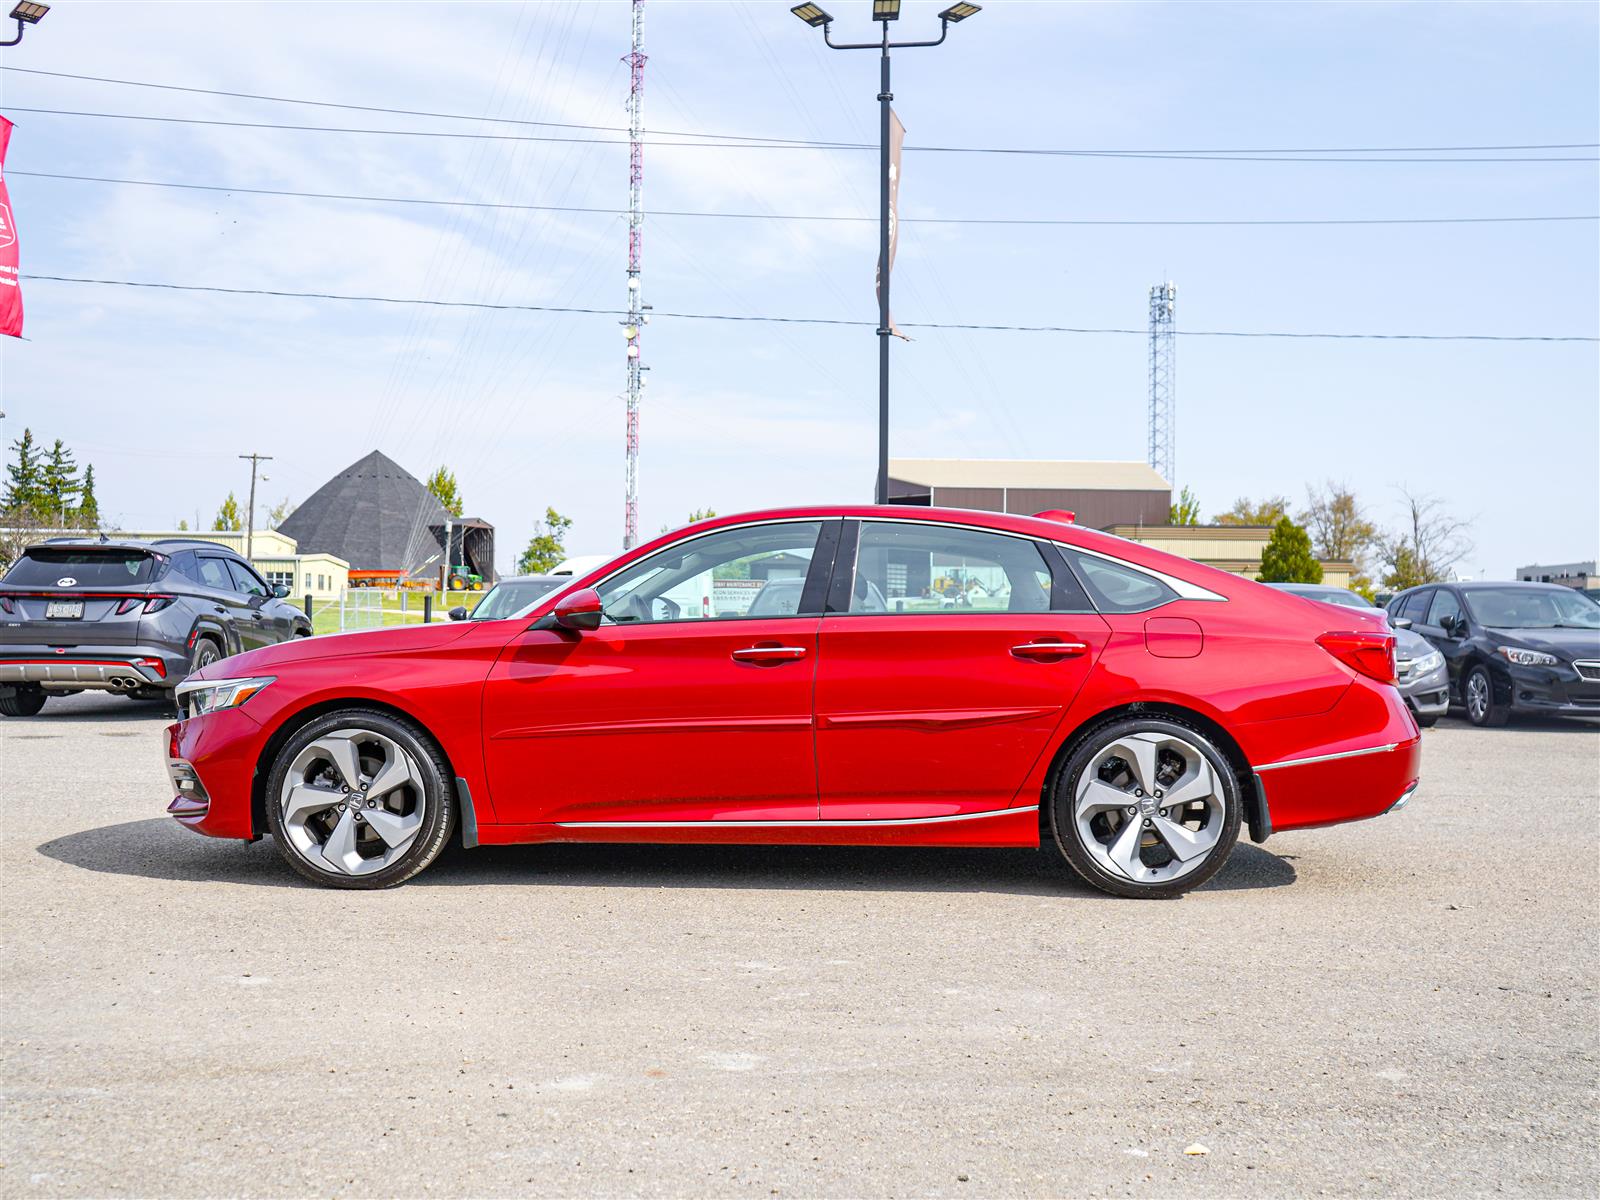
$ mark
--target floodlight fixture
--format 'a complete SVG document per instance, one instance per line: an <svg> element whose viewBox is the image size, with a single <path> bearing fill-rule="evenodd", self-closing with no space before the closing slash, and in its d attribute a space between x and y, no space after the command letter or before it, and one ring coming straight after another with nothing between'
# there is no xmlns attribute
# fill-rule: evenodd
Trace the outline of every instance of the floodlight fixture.
<svg viewBox="0 0 1600 1200"><path fill-rule="evenodd" d="M832 22L832 16L815 3L802 3L791 8L791 12L812 27L826 26Z"/></svg>
<svg viewBox="0 0 1600 1200"><path fill-rule="evenodd" d="M49 4L38 3L33 0L23 0L9 13L12 19L30 24L37 24L48 12L50 8Z"/></svg>
<svg viewBox="0 0 1600 1200"><path fill-rule="evenodd" d="M982 10L982 5L962 2L954 4L939 14L941 21L956 23L975 15Z"/></svg>
<svg viewBox="0 0 1600 1200"><path fill-rule="evenodd" d="M873 20L883 22L898 20L900 16L901 0L873 0Z"/></svg>

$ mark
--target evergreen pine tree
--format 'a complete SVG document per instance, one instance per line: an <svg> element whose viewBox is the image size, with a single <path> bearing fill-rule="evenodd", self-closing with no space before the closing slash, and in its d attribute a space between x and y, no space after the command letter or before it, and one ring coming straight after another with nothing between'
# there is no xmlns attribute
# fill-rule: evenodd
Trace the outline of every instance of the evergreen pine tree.
<svg viewBox="0 0 1600 1200"><path fill-rule="evenodd" d="M81 488L75 458L62 439L56 438L40 470L41 507L46 518L62 524L75 507Z"/></svg>
<svg viewBox="0 0 1600 1200"><path fill-rule="evenodd" d="M1287 516L1281 516L1277 522L1262 555L1260 572L1256 579L1265 582L1285 582L1319 584L1323 578L1322 567L1313 555L1309 535L1304 528L1296 524Z"/></svg>
<svg viewBox="0 0 1600 1200"><path fill-rule="evenodd" d="M93 529L99 526L98 502L95 493L94 467L91 463L85 467L80 493L77 513L79 522L83 527Z"/></svg>
<svg viewBox="0 0 1600 1200"><path fill-rule="evenodd" d="M12 444L12 449L16 451L16 462L7 466L7 485L3 504L6 509L37 509L42 503L42 484L40 454L35 444L31 429L25 428L22 437Z"/></svg>

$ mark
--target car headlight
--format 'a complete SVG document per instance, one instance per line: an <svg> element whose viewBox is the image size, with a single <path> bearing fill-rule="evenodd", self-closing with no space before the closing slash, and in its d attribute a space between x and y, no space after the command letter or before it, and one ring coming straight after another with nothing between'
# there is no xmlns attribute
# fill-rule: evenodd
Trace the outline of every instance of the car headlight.
<svg viewBox="0 0 1600 1200"><path fill-rule="evenodd" d="M189 718L224 709L240 706L273 682L275 677L245 678L185 681L176 688L176 698L180 709Z"/></svg>
<svg viewBox="0 0 1600 1200"><path fill-rule="evenodd" d="M1407 678L1417 678L1431 673L1443 665L1444 659L1442 653L1435 650L1410 660L1410 667Z"/></svg>
<svg viewBox="0 0 1600 1200"><path fill-rule="evenodd" d="M1511 664L1526 666L1554 666L1559 664L1561 660L1552 654L1522 648L1501 646L1496 651Z"/></svg>

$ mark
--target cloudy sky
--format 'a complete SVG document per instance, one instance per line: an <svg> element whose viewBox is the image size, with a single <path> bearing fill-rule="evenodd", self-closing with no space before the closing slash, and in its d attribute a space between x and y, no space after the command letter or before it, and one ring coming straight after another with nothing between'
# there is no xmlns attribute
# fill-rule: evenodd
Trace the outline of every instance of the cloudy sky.
<svg viewBox="0 0 1600 1200"><path fill-rule="evenodd" d="M1451 151L1421 157L1593 158L1600 133L1595 4L1063 4L995 0L938 48L899 55L894 88L910 146L1245 152L1226 160L907 151L895 311L899 321L1143 329L1149 286L1167 277L1178 284L1178 484L1193 488L1209 516L1242 495L1303 495L1308 480L1348 480L1382 520L1398 518L1398 487L1435 495L1473 524L1470 574L1596 556L1600 359L1595 343L1320 340L1207 337L1197 331L1590 336L1598 331L1596 221L1382 225L1011 225L917 222L917 218L1181 221L1594 216L1595 162L1252 161L1251 150L1340 150L1323 158L1370 159L1372 148L1578 145L1579 149ZM0 110L17 122L6 170L27 274L233 288L609 309L625 301L627 155L611 134L530 124L623 125L629 16L627 3L129 4L62 0L19 47L0 52ZM615 317L165 291L29 280L27 341L0 346L5 436L63 437L96 466L103 509L126 528L210 520L224 494L248 485L247 451L274 455L260 501L296 500L375 447L421 476L442 462L456 470L469 510L497 523L505 568L548 504L574 517L573 552L614 551L622 526L624 339ZM869 498L875 457L875 339L869 328L692 320L664 313L874 319L872 222L783 219L870 216L876 203L874 152L721 145L647 149L645 297L661 314L646 331L641 528L650 534L698 509ZM1145 452L1146 340L1134 335L914 330L894 349L894 454L1139 460ZM646 116L651 130L858 143L875 139L875 57L829 51L779 3L649 2ZM535 211L265 195L49 178L64 175L216 187L604 210ZM231 98L29 73L44 72L502 120L488 123ZM839 38L869 36L866 0L833 0ZM938 4L908 4L898 36L932 33ZM324 132L252 123L404 132Z"/></svg>

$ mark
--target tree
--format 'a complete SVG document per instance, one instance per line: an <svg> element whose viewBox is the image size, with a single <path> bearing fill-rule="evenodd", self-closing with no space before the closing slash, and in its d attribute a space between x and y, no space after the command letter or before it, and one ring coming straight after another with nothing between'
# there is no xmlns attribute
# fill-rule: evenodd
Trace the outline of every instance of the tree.
<svg viewBox="0 0 1600 1200"><path fill-rule="evenodd" d="M189 527L188 523L186 519L179 519L177 526L178 531L188 531Z"/></svg>
<svg viewBox="0 0 1600 1200"><path fill-rule="evenodd" d="M220 507L212 527L213 531L228 532L235 532L243 530L243 522L239 507L234 494L230 491L226 499Z"/></svg>
<svg viewBox="0 0 1600 1200"><path fill-rule="evenodd" d="M268 510L268 527L275 530L283 523L296 507L289 498L286 497Z"/></svg>
<svg viewBox="0 0 1600 1200"><path fill-rule="evenodd" d="M1231 509L1214 517L1215 524L1241 526L1273 526L1288 513L1290 505L1288 499L1282 496L1270 496L1258 502L1242 497L1236 500Z"/></svg>
<svg viewBox="0 0 1600 1200"><path fill-rule="evenodd" d="M571 519L560 514L552 507L547 507L545 518L536 524L534 533L527 547L518 560L518 572L525 574L537 574L549 572L567 557L564 545L564 538L573 523Z"/></svg>
<svg viewBox="0 0 1600 1200"><path fill-rule="evenodd" d="M4 502L5 509L42 509L44 498L40 456L30 428L25 428L22 437L11 445L16 452L16 462L7 466L7 486Z"/></svg>
<svg viewBox="0 0 1600 1200"><path fill-rule="evenodd" d="M1181 491L1178 500L1170 506L1169 521L1170 525L1195 526L1200 523L1201 510L1197 499L1189 487L1185 486Z"/></svg>
<svg viewBox="0 0 1600 1200"><path fill-rule="evenodd" d="M85 528L97 528L100 522L97 498L95 492L95 478L93 464L88 464L85 468L79 494L77 513L77 523Z"/></svg>
<svg viewBox="0 0 1600 1200"><path fill-rule="evenodd" d="M1308 486L1308 508L1301 518L1311 536L1315 552L1321 560L1362 564L1379 536L1378 527L1366 515L1360 503L1347 485L1329 480L1320 488Z"/></svg>
<svg viewBox="0 0 1600 1200"><path fill-rule="evenodd" d="M442 465L428 478L425 486L452 517L460 517L464 510L464 505L459 493L455 475Z"/></svg>
<svg viewBox="0 0 1600 1200"><path fill-rule="evenodd" d="M1400 530L1381 535L1378 540L1380 564L1384 572L1383 583L1386 590L1397 591L1422 584L1450 579L1453 567L1474 547L1466 533L1469 523L1449 515L1437 497L1413 493L1401 487L1406 510L1405 523Z"/></svg>
<svg viewBox="0 0 1600 1200"><path fill-rule="evenodd" d="M687 525L714 518L718 515L715 510L707 508L691 510L685 523ZM675 527L668 525L664 525L659 529L662 534L673 532Z"/></svg>
<svg viewBox="0 0 1600 1200"><path fill-rule="evenodd" d="M1263 582L1322 583L1323 569L1312 553L1310 537L1304 528L1296 524L1286 515L1278 519L1262 555L1260 572L1256 578Z"/></svg>
<svg viewBox="0 0 1600 1200"><path fill-rule="evenodd" d="M56 438L40 469L41 506L46 516L63 525L76 504L81 488L75 458L62 439Z"/></svg>

